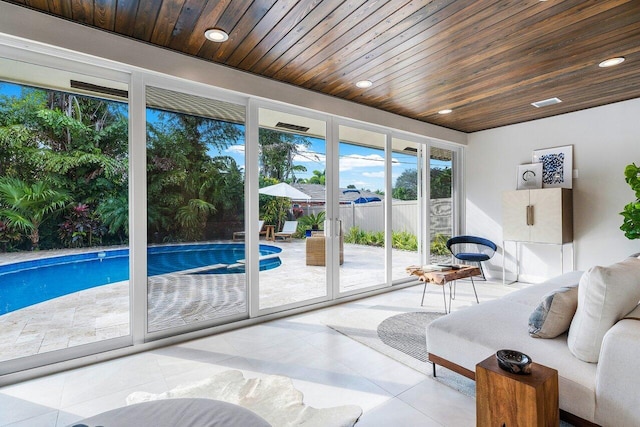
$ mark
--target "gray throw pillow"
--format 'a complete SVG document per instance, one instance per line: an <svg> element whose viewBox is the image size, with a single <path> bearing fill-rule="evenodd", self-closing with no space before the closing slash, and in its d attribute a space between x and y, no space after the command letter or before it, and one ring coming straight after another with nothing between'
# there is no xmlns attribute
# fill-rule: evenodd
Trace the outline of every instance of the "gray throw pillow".
<svg viewBox="0 0 640 427"><path fill-rule="evenodd" d="M568 330L577 308L578 298L578 284L570 286L564 287L555 290L545 295L540 303L529 317L529 335L535 338L555 338Z"/></svg>

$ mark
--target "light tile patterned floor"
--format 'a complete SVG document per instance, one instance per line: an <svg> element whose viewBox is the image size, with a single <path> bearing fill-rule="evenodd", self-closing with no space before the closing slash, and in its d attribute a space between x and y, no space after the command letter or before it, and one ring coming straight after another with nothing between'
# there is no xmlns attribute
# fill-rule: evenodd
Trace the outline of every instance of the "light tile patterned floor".
<svg viewBox="0 0 640 427"><path fill-rule="evenodd" d="M325 323L337 315L344 315L380 305L395 307L397 311L442 310L441 292L433 286L428 291L424 309L419 307L423 287L419 285L384 294L204 338L85 367L6 387L0 389L0 427L45 427L64 426L94 414L125 405L125 397L134 391L163 392L178 385L198 380L227 369L240 369L247 378L273 374L285 375L292 378L296 387L304 393L305 403L319 408L348 404L360 405L365 411L357 427L386 426L475 426L475 401L436 381L326 327ZM509 286L481 281L477 286L480 300L485 301L525 286L521 284ZM476 303L470 286L458 286L457 297L452 306L455 311Z"/></svg>

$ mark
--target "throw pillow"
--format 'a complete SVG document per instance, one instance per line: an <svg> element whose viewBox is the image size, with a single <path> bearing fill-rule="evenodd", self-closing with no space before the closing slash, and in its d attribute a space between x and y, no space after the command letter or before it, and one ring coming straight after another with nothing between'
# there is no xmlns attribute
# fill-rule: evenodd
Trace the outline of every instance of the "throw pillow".
<svg viewBox="0 0 640 427"><path fill-rule="evenodd" d="M578 284L557 289L545 295L540 303L529 317L529 335L535 338L554 338L562 334L568 330L577 308L578 300Z"/></svg>
<svg viewBox="0 0 640 427"><path fill-rule="evenodd" d="M591 268L581 277L578 290L578 303L577 310L569 328L568 345L570 352L576 357L581 360L594 363L598 361L603 338L607 331L619 320L636 307L640 298L640 258L629 258L623 261L607 267L596 266Z"/></svg>

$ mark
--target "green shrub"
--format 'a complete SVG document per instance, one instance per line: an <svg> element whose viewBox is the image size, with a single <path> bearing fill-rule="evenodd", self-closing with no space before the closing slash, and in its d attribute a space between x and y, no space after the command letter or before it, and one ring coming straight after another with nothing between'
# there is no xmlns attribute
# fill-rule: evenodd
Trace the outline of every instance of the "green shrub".
<svg viewBox="0 0 640 427"><path fill-rule="evenodd" d="M357 226L349 229L344 238L344 242L349 243L373 246L384 247L384 232L367 232L362 230ZM418 251L418 243L417 236L405 231L392 232L392 247L396 249L411 251ZM430 251L432 255L448 255L450 253L445 244L450 237L442 234L436 234L433 239L430 246Z"/></svg>
<svg viewBox="0 0 640 427"><path fill-rule="evenodd" d="M449 238L448 236L438 233L433 238L430 245L430 251L432 255L446 255L450 254L450 253L446 246L446 243Z"/></svg>
<svg viewBox="0 0 640 427"><path fill-rule="evenodd" d="M393 232L392 237L392 247L397 249L411 251L417 251L418 245L417 236L405 231L399 232Z"/></svg>
<svg viewBox="0 0 640 427"><path fill-rule="evenodd" d="M366 233L357 226L349 229L349 230L345 235L343 240L347 243L360 244L364 245L366 240Z"/></svg>

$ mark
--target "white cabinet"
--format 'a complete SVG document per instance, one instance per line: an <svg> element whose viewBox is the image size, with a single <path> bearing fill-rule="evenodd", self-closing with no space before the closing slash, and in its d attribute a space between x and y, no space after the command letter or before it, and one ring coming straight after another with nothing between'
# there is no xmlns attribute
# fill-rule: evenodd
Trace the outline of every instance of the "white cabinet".
<svg viewBox="0 0 640 427"><path fill-rule="evenodd" d="M573 241L572 193L570 189L557 188L508 191L503 193L503 240L533 243L564 244Z"/></svg>
<svg viewBox="0 0 640 427"><path fill-rule="evenodd" d="M520 269L519 262L521 245L530 243L559 245L560 251L561 269L564 273L564 247L565 243L571 243L572 254L571 261L571 270L573 270L573 228L572 193L570 189L558 188L547 188L543 189L504 191L502 200L503 224L503 257L502 264L504 285L506 278L505 261L507 257L505 242L510 241L515 242L515 250L514 259L516 267L516 274L515 281L519 280Z"/></svg>

